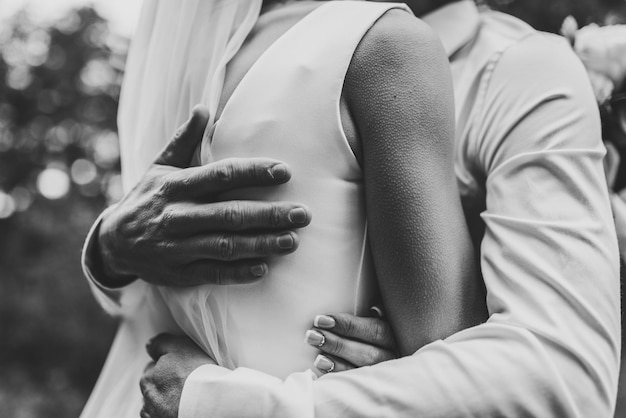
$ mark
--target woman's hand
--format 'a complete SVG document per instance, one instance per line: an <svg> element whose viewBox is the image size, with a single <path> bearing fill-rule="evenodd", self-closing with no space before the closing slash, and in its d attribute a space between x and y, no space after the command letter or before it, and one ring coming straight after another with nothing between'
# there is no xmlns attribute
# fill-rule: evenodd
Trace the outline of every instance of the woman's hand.
<svg viewBox="0 0 626 418"><path fill-rule="evenodd" d="M325 373L342 371L364 366L372 365L398 357L396 353L395 344L390 326L385 320L378 318L359 317L344 313L329 314L316 316L314 320L314 327L307 331L305 335L305 341L310 345L319 349L322 353L316 358L314 365L317 369Z"/></svg>
<svg viewBox="0 0 626 418"><path fill-rule="evenodd" d="M140 382L140 387L144 400L144 405L140 414L141 418L177 418L179 406L184 384L188 376L197 368L206 364L216 364L214 360L203 351L189 338L185 336L176 336L169 334L160 334L148 342L146 348L153 361L146 368Z"/></svg>

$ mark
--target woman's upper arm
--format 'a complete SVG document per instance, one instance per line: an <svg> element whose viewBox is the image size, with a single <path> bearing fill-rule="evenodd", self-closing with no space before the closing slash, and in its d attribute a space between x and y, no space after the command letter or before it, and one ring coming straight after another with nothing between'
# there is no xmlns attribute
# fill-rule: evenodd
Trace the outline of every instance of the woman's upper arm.
<svg viewBox="0 0 626 418"><path fill-rule="evenodd" d="M447 59L439 42L425 24L404 12L393 10L383 16L364 37L356 51L347 74L344 93L361 140L370 241L384 304L402 353L409 354L428 342L444 337L476 323L485 311L482 285L477 278L475 261L458 194L453 166L454 116L453 95Z"/></svg>

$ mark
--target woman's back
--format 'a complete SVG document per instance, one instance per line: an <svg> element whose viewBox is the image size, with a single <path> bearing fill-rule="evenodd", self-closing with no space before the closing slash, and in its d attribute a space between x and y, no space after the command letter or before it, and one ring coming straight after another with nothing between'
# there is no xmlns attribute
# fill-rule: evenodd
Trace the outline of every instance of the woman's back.
<svg viewBox="0 0 626 418"><path fill-rule="evenodd" d="M292 26L259 56L258 51L275 32L265 37L261 28L233 60L226 78L226 96L232 93L227 101L222 99L222 112L210 138L203 145L203 163L234 157L267 157L286 162L294 172L289 183L273 190L247 189L219 197L220 199L273 200L297 201L307 205L314 215L312 223L300 235L300 246L295 253L270 261L268 277L254 284L227 287L213 286L183 290L161 289L167 304L184 331L210 353L219 363L230 367L243 366L261 370L281 377L310 367L316 354L302 342L302 336L316 313L330 311L362 312L372 305L375 288L371 258L366 241L366 220L363 174L344 132L339 109L345 76L354 52L363 36L382 14L396 6L376 3L333 2L322 5L298 5L296 13L275 17L287 23L305 11L307 15ZM250 57L259 57L252 65ZM271 21L268 27L277 27Z"/></svg>

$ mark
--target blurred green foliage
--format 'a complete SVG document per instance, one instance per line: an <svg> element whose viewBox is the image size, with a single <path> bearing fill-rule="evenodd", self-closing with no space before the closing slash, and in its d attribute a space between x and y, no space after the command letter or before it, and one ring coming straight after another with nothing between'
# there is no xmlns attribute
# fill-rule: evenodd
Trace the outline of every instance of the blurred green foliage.
<svg viewBox="0 0 626 418"><path fill-rule="evenodd" d="M119 198L119 153L116 132L117 102L128 41L116 37L108 31L106 22L90 8L73 11L59 21L44 27L33 22L25 11L16 15L9 24L0 25L0 325L2 332L0 347L0 417L72 417L78 415L96 379L113 334L116 323L97 307L81 274L79 257L82 241L89 227L106 202Z"/></svg>
<svg viewBox="0 0 626 418"><path fill-rule="evenodd" d="M115 321L103 314L94 301L80 270L80 247L90 225L105 205L120 198L119 155L116 132L117 103L128 41L111 33L105 21L90 7L72 12L57 22L41 25L22 12L0 25L0 392L0 417L74 417L78 415L97 377L115 330ZM590 22L613 23L626 21L626 3L622 0L483 0L493 7L519 16L539 29L557 32L564 17L572 13L582 25Z"/></svg>

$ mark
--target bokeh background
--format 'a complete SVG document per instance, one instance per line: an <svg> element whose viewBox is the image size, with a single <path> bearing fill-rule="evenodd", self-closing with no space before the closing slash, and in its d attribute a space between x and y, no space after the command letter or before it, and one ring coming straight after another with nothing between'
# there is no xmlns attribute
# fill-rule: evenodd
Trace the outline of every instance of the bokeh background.
<svg viewBox="0 0 626 418"><path fill-rule="evenodd" d="M119 154L116 121L117 104L130 35L138 14L140 0L106 0L88 3L84 0L0 0L0 418L77 417L97 377L114 334L116 322L101 311L92 298L81 272L79 258L83 239L92 223L103 208L121 197ZM580 24L596 23L605 24L626 23L626 0L483 0L492 7L517 15L539 29L557 33L566 15L574 15ZM626 417L626 382L623 378L616 417Z"/></svg>

